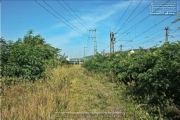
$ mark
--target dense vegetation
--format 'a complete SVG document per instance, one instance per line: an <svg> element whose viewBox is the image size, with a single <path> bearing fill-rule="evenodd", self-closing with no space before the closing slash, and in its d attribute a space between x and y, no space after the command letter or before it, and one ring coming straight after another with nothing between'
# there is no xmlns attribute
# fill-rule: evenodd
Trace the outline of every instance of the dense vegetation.
<svg viewBox="0 0 180 120"><path fill-rule="evenodd" d="M146 50L142 49L137 50L134 54L123 52L117 54L113 54L108 56L101 55L97 55L84 63L83 66L84 67L91 71L99 72L103 72L107 74L114 73L118 79L116 80L117 84L122 84L122 83L126 85L126 89L125 93L126 97L129 97L145 108L151 114L156 117L161 118L180 119L180 42L172 43L167 42L160 47L156 48L157 47Z"/></svg>
<svg viewBox="0 0 180 120"><path fill-rule="evenodd" d="M109 77L102 74L95 74L84 69L80 66L76 65L63 65L52 69L52 68L47 71L48 77L45 78L45 80L38 80L33 84L29 82L22 82L18 84L12 85L9 87L4 85L3 92L1 102L1 119L4 120L47 120L51 119L56 120L79 120L85 119L89 120L93 119L98 120L113 120L117 119L130 120L134 119L153 120L153 118L145 111L140 108L130 101L128 101L121 99L121 87L117 88L115 84L109 81ZM120 112L121 114L120 118L100 117L94 117L90 118L84 116L76 118L61 118L57 114L62 112L74 112L81 113L88 112L92 113L115 112Z"/></svg>
<svg viewBox="0 0 180 120"><path fill-rule="evenodd" d="M54 66L57 64L57 60L59 55L59 49L55 48L48 44L46 44L44 39L39 35L33 35L33 31L29 30L22 40L20 37L16 42L11 41L7 41L1 37L0 41L0 45L1 53L0 52L1 59L0 64L1 62L1 71L0 73L3 78L6 78L6 83L9 79L7 78L18 78L19 81L20 77L23 80L29 80L33 81L36 79L40 78L45 77L45 70L48 65L50 66Z"/></svg>
<svg viewBox="0 0 180 120"><path fill-rule="evenodd" d="M96 74L99 82L95 81L97 85L96 89L101 81L103 85L112 84L106 81L111 81L117 84L107 89L111 92L118 93L116 99L124 98L129 100L129 98L139 104L140 108L147 110L149 114L157 118L180 119L180 51L180 42L172 43L167 42L160 47L146 50L142 49L135 51L135 53L123 52L117 54L103 55L99 54L86 61L83 65L86 69L93 72L93 73L85 71L85 73L82 68L74 69L70 72L71 68L59 67L55 69L51 69L55 66L67 63L65 55L59 55L60 49L53 47L45 42L45 40L39 35L34 35L32 30L29 30L23 39L19 39L15 42L6 40L2 38L0 40L0 68L0 76L2 76L1 82L3 82L3 89L1 93L4 96L3 103L4 114L7 119L10 115L13 119L15 114L18 116L24 113L24 108L28 103L29 108L33 105L32 115L35 114L34 118L59 111L64 111L68 104L62 102L67 102L59 91L64 87L64 91L68 91L70 87L70 80L74 78L75 84L79 79L78 88L83 85L87 87L88 81L90 86L87 91L91 89L94 78L91 78L94 72L98 73L102 72L107 76L104 78L100 74ZM101 95L97 95L97 103L94 104L95 110L97 106L103 109L110 103L106 103L111 97L104 97ZM28 83L22 83L12 86L12 89L6 86L13 82L26 81L33 81L38 80L37 85L37 89L35 89L34 84ZM39 107L45 106L43 109L39 108L36 109L36 105L40 103L44 104ZM112 79L105 81L99 79L104 79L105 79L108 75ZM37 98L34 102L34 98L30 99L32 94ZM55 109L52 109L50 103L53 103ZM27 93L27 99L25 100L23 96ZM101 91L106 95L106 91L105 89ZM42 110L41 115L39 115L38 110ZM29 118L29 113L26 113L26 118ZM21 93L27 86L28 89ZM73 108L77 103L72 103ZM98 102L100 98L104 102ZM110 88L116 89L112 92ZM15 107L17 102L19 107ZM49 94L54 91L53 95ZM17 114L18 109L21 111ZM45 114L45 110L49 110ZM24 118L23 114L20 118ZM31 100L28 102L24 102L24 101ZM49 103L44 101L49 100ZM42 84L42 77L44 81ZM62 98L60 101L58 97ZM13 112L14 108L17 110ZM81 91L80 89L75 92ZM17 96L18 93L21 96ZM91 95L87 96L91 98ZM91 111L91 108L87 109ZM46 94L47 96L43 99ZM67 83L69 87L67 88ZM95 92L94 90L92 96ZM8 98L13 98L12 100ZM89 80L89 78L93 79ZM77 93L73 95L79 94ZM73 100L75 100L74 96Z"/></svg>

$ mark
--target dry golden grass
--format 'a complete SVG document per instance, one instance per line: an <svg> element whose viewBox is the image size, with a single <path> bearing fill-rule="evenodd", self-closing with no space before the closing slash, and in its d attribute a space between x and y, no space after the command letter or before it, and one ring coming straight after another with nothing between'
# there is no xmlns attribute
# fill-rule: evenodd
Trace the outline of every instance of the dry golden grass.
<svg viewBox="0 0 180 120"><path fill-rule="evenodd" d="M11 119L25 120L48 119L53 118L56 112L120 112L126 110L125 103L120 99L119 92L117 95L117 91L114 91L115 83L109 82L109 78L104 76L105 75L91 73L86 71L79 66L63 66L54 69L48 68L47 71L47 78L44 80L39 80L33 84L31 83L20 83L16 85L7 86L3 86L4 88L4 93L2 99L1 98L2 103L1 107L2 113L2 120Z"/></svg>
<svg viewBox="0 0 180 120"><path fill-rule="evenodd" d="M45 80L40 80L34 83L35 84L29 83L22 83L15 85L11 85L10 88L6 86L4 86L4 94L2 98L2 119L23 119L21 120L29 119L33 120L34 119L47 119L56 112L59 111L64 111L66 108L69 91L69 83L72 76L67 74L69 73L73 73L75 71L71 68L65 67L60 67L52 70L48 70L48 74L52 75Z"/></svg>

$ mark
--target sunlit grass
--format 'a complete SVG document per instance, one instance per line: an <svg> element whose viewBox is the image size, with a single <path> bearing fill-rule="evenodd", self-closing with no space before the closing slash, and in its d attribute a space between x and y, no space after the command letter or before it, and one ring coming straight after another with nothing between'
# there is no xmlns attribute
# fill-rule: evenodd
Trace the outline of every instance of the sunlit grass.
<svg viewBox="0 0 180 120"><path fill-rule="evenodd" d="M10 87L4 86L4 94L2 98L2 118L5 119L47 119L56 112L58 111L62 111L67 108L66 107L68 101L68 97L67 97L69 93L68 89L70 80L72 76L68 76L68 70L71 74L71 68L63 67L59 68L48 71L51 76L44 80L39 80L33 84L31 83L20 83L16 85L11 85Z"/></svg>
<svg viewBox="0 0 180 120"><path fill-rule="evenodd" d="M48 68L47 72L47 76L45 80L39 80L34 83L22 82L18 84L14 85L7 86L3 86L4 92L2 99L2 107L1 105L2 113L2 119L18 119L24 120L29 119L33 120L34 119L50 119L50 117L53 117L56 112L127 112L127 118L130 119L136 116L140 117L143 116L147 117L149 115L144 115L143 111L136 108L132 103L128 103L123 100L121 94L122 89L123 91L123 85L117 88L117 84L109 81L113 81L108 77L102 74L98 74L90 72L85 70L79 66L65 66L59 67L54 69Z"/></svg>

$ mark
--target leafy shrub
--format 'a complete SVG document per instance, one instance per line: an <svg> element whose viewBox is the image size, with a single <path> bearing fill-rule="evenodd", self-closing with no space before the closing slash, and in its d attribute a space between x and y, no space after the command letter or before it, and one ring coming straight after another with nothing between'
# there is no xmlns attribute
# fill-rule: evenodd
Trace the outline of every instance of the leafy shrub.
<svg viewBox="0 0 180 120"><path fill-rule="evenodd" d="M119 82L123 82L127 86L126 93L132 97L135 101L141 104L147 104L147 110L154 115L158 115L162 114L163 118L171 118L175 116L180 119L180 115L176 112L180 110L180 56L180 42L172 43L167 42L159 48L152 48L148 50L139 49L133 54L129 54L125 52L114 55L106 56L99 55L85 62L83 66L89 70L97 71L102 72L112 72L119 78Z"/></svg>
<svg viewBox="0 0 180 120"><path fill-rule="evenodd" d="M110 69L110 61L109 57L101 55L102 54L98 54L88 60L86 61L85 62L82 66L89 70L90 71L101 72L108 73Z"/></svg>
<svg viewBox="0 0 180 120"><path fill-rule="evenodd" d="M45 43L44 39L39 35L33 35L33 31L31 30L24 36L23 40L19 39L15 42L13 43L12 41L6 42L2 37L0 41L1 45L0 48L2 49L1 56L1 75L4 77L21 77L24 79L32 80L34 81L35 79L43 77L47 65L54 66L56 66L56 63L58 55L59 49L55 48L50 45Z"/></svg>

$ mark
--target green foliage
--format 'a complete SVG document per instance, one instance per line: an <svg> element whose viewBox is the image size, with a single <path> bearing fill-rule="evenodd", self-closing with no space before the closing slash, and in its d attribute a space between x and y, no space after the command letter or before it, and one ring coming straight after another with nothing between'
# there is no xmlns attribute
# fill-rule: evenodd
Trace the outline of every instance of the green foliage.
<svg viewBox="0 0 180 120"><path fill-rule="evenodd" d="M105 56L99 55L85 62L83 66L89 70L101 72L112 72L118 77L119 81L123 83L127 86L126 89L126 93L134 99L137 103L142 104L147 104L147 109L151 114L156 115L161 115L166 118L180 118L180 114L178 114L180 109L180 56L180 42L172 43L167 42L160 47L147 50L139 49L133 54L124 53L120 53L115 55Z"/></svg>
<svg viewBox="0 0 180 120"><path fill-rule="evenodd" d="M101 55L102 54L98 54L88 60L86 61L85 62L82 66L91 71L100 72L108 73L111 65L111 61L110 61L109 57Z"/></svg>
<svg viewBox="0 0 180 120"><path fill-rule="evenodd" d="M59 49L55 48L48 44L46 44L44 39L39 35L37 35L33 36L33 31L31 30L27 32L28 33L24 36L23 40L19 39L15 42L10 41L6 42L2 37L0 41L1 44L0 49L2 50L1 53L1 67L2 67L1 71L1 75L4 77L21 77L24 79L32 80L34 81L35 79L43 77L45 75L44 73L47 65L54 66L56 65Z"/></svg>
<svg viewBox="0 0 180 120"><path fill-rule="evenodd" d="M61 64L69 64L69 60L68 62L67 57L64 53L64 55L60 55L58 59L59 60Z"/></svg>

